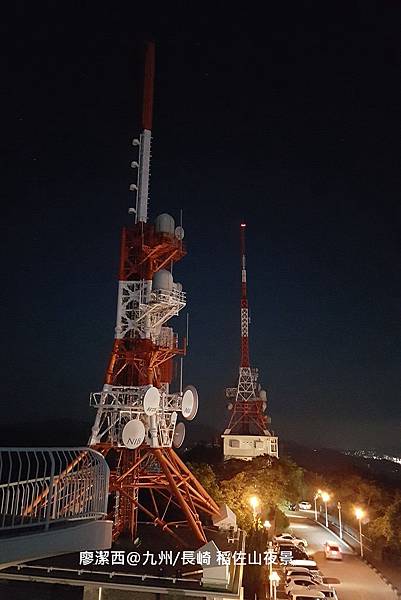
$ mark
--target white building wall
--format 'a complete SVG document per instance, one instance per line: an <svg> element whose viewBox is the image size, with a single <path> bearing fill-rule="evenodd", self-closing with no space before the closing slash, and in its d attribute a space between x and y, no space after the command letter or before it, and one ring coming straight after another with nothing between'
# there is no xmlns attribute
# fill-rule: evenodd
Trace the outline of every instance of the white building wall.
<svg viewBox="0 0 401 600"><path fill-rule="evenodd" d="M274 436L244 435L226 434L222 435L223 441L224 460L234 459L251 460L257 456L266 455L272 456L278 458L278 437Z"/></svg>

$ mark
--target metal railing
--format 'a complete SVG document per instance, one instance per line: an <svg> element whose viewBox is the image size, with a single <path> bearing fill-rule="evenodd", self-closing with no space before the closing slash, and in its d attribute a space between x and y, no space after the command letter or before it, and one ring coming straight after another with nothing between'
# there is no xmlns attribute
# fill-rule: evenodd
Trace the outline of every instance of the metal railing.
<svg viewBox="0 0 401 600"><path fill-rule="evenodd" d="M27 529L36 527L48 529L51 524L85 519L90 520L103 518L107 513L108 484L109 480L109 468L103 456L95 450L88 448L0 448L0 534L7 533L14 529Z"/></svg>
<svg viewBox="0 0 401 600"><path fill-rule="evenodd" d="M359 533L357 529L353 527L343 519L342 522L342 532L343 536L346 535L352 540L351 546L355 545L355 548L359 548ZM338 517L330 513L328 513L328 520L329 528L334 530L338 535L340 532L340 527ZM362 532L362 536L364 549L371 552L372 540ZM320 523L325 524L325 520L324 513L318 513L318 519Z"/></svg>

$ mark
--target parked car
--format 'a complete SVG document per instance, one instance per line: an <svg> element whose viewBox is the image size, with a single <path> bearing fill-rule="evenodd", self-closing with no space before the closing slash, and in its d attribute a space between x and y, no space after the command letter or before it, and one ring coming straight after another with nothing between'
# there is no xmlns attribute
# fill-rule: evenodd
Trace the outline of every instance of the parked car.
<svg viewBox="0 0 401 600"><path fill-rule="evenodd" d="M308 570L312 574L316 577L322 577L322 573L319 570L316 562L312 560L308 558L309 559L297 559L293 560L290 564L286 566L286 570L296 568L304 568Z"/></svg>
<svg viewBox="0 0 401 600"><path fill-rule="evenodd" d="M312 600L310 599L316 600L325 599L325 595L317 590L311 590L301 587L298 588L294 588L289 594L290 600Z"/></svg>
<svg viewBox="0 0 401 600"><path fill-rule="evenodd" d="M342 560L342 553L340 548L339 545L334 542L327 541L324 545L324 550L326 559Z"/></svg>
<svg viewBox="0 0 401 600"><path fill-rule="evenodd" d="M307 560L309 557L305 551L300 547L296 546L291 542L277 542L275 548L278 554L280 562L286 564L295 560Z"/></svg>
<svg viewBox="0 0 401 600"><path fill-rule="evenodd" d="M302 576L300 577L310 578L314 581L318 583L323 583L323 579L319 571L315 571L311 570L306 567L302 567L294 566L290 564L285 567L285 581L293 577Z"/></svg>
<svg viewBox="0 0 401 600"><path fill-rule="evenodd" d="M288 592L294 585L307 587L314 584L319 583L311 578L313 577L303 574L294 574L286 578L284 585L285 590L288 596Z"/></svg>
<svg viewBox="0 0 401 600"><path fill-rule="evenodd" d="M299 510L311 510L312 506L311 503L310 503L306 501L302 501L298 503L298 506Z"/></svg>
<svg viewBox="0 0 401 600"><path fill-rule="evenodd" d="M335 591L331 586L314 582L309 578L294 578L294 579L285 584L285 591L288 596L294 589L301 587L307 590L318 591L324 594L325 598L330 598L333 600L339 600Z"/></svg>
<svg viewBox="0 0 401 600"><path fill-rule="evenodd" d="M324 593L325 598L328 598L334 600L338 600L338 597L336 592L335 589L330 586L328 586L330 589L326 591L327 590L322 590L323 595Z"/></svg>
<svg viewBox="0 0 401 600"><path fill-rule="evenodd" d="M291 542L295 545L299 547L307 547L307 542L305 539L299 538L295 536L290 533L283 533L276 536L274 537L275 541L280 542Z"/></svg>

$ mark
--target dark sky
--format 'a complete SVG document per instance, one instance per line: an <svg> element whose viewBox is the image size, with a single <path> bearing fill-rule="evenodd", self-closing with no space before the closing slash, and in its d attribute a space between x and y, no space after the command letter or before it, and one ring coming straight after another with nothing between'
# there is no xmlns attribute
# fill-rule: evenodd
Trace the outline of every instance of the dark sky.
<svg viewBox="0 0 401 600"><path fill-rule="evenodd" d="M155 3L96 3L13 3L2 16L3 57L1 114L3 235L2 386L4 424L64 418L93 420L87 396L101 387L114 333L120 227L129 222L132 139L138 132L139 40L144 31L154 35L158 47L150 208L152 219L161 212L183 213L188 255L174 270L187 292L190 317L190 346L185 368L185 381L197 385L202 399L197 422L222 427L227 418L223 389L234 382L239 362L239 222L246 219L249 291L251 310L251 359L269 393L273 426L283 438L335 447L401 447L400 363L401 103L401 8L399 2L269 2L263 12L244 2L239 10L228 3L169 3L163 10Z"/></svg>

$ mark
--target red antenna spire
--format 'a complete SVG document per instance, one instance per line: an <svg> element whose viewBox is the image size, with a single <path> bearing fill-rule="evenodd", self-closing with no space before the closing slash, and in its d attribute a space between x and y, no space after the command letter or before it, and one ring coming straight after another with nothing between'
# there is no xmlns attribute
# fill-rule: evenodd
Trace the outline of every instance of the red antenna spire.
<svg viewBox="0 0 401 600"><path fill-rule="evenodd" d="M142 128L145 130L151 130L152 128L154 84L155 60L155 45L153 41L146 41L145 46L144 73L143 93L142 112Z"/></svg>
<svg viewBox="0 0 401 600"><path fill-rule="evenodd" d="M240 367L250 367L249 350L249 312L247 294L246 267L245 242L245 232L246 224L241 222L240 231L241 259L241 304L240 302L241 310L241 358Z"/></svg>

